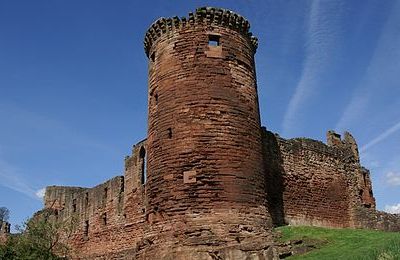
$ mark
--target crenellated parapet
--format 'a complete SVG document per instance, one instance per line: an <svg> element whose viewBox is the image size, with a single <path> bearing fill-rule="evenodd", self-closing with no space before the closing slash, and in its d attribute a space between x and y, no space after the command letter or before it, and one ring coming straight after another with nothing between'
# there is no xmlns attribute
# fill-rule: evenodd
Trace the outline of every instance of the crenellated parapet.
<svg viewBox="0 0 400 260"><path fill-rule="evenodd" d="M249 39L255 52L258 46L258 39L251 34L250 29L250 22L242 16L229 10L211 7L204 7L196 9L194 13L190 11L188 17L182 17L180 18L176 16L172 18L160 18L153 23L147 31L144 40L144 48L147 56L149 56L149 52L153 44L161 35L190 26L195 26L198 24L206 24L212 26L226 27L226 28L237 31Z"/></svg>

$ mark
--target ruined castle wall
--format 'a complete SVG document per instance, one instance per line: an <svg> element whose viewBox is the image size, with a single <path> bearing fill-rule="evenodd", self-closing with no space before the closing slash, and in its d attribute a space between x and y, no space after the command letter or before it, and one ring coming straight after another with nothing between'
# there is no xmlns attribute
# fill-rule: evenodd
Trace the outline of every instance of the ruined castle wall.
<svg viewBox="0 0 400 260"><path fill-rule="evenodd" d="M44 202L45 208L51 208L56 210L63 211L63 214L69 215L72 207L72 203L73 199L81 194L87 188L77 187L54 186L47 186L44 198Z"/></svg>
<svg viewBox="0 0 400 260"><path fill-rule="evenodd" d="M144 230L147 225L145 214L145 186L142 182L142 178L144 173L145 158L143 151L145 148L145 140L134 146L131 156L126 157L125 162L125 172L124 176L118 176L92 188L64 187L51 186L46 189L45 200L45 207L54 210L57 221L73 226L72 233L63 238L72 247L72 254L77 258L104 256L106 251L110 256L119 254L122 256L126 254L132 255L137 250L137 246L141 246L140 242L143 238Z"/></svg>
<svg viewBox="0 0 400 260"><path fill-rule="evenodd" d="M360 228L365 228L378 230L389 231L394 232L392 231L400 232L400 214L392 214L380 211L377 211L373 209L363 207L359 207L355 209L355 217L356 221L355 223L355 227Z"/></svg>
<svg viewBox="0 0 400 260"><path fill-rule="evenodd" d="M125 159L125 175L124 207L124 211L126 223L135 223L145 218L146 210L146 189L147 175L146 162L147 156L146 141L142 141L135 145L132 152L132 155Z"/></svg>
<svg viewBox="0 0 400 260"><path fill-rule="evenodd" d="M283 195L284 201L285 220L290 224L301 225L312 225L341 227L349 225L349 196L347 188L347 182L344 171L337 153L324 145L315 141L303 139L296 140L280 140L281 154L283 159L284 179L285 187Z"/></svg>
<svg viewBox="0 0 400 260"><path fill-rule="evenodd" d="M275 224L311 225L333 227L349 227L355 225L355 208L367 206L371 208L375 208L375 202L373 198L369 178L369 173L365 173L358 160L358 151L348 142L344 142L339 138L329 135L328 145L318 141L303 138L287 140L265 130L264 135L264 147L265 165L268 182L267 190L271 214ZM363 195L363 190L368 190L368 196Z"/></svg>

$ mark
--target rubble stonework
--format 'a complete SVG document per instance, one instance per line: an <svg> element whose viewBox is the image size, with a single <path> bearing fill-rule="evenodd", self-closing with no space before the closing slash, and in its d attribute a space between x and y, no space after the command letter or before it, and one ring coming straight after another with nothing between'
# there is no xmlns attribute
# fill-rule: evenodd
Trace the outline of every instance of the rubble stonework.
<svg viewBox="0 0 400 260"><path fill-rule="evenodd" d="M45 208L54 211L55 221L72 221L74 228L71 236L65 239L75 259L276 259L271 228L275 225L309 225L333 227L374 228L393 231L400 229L400 221L397 216L376 211L369 171L361 166L356 141L348 132L343 139L333 131L328 132L327 143L302 138L286 140L261 127L258 102L254 57L258 42L250 32L248 21L239 15L227 10L215 8L199 8L187 18L161 18L151 25L145 37L145 52L149 59L148 137L134 146L131 155L125 158L125 176L118 176L93 188L51 186L46 189Z"/></svg>

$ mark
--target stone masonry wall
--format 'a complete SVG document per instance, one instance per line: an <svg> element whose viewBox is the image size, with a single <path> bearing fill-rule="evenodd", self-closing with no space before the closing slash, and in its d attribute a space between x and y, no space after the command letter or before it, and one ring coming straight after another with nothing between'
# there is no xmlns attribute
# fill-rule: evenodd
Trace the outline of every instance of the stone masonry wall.
<svg viewBox="0 0 400 260"><path fill-rule="evenodd" d="M199 8L187 18L161 18L152 24L146 34L144 46L149 62L149 107L148 138L134 146L131 155L126 157L124 176L118 176L93 188L51 186L46 189L44 212L52 212L54 220L71 226L71 232L64 234L63 240L71 247L73 259L271 259L273 254L271 226L285 224L336 227L363 227L387 230L400 230L400 220L397 216L376 211L369 171L361 166L356 142L348 132L343 137L331 131L327 135L327 144L318 141L302 138L286 140L266 130L261 130L254 59L258 43L249 30L249 22L241 16L225 9L213 8Z"/></svg>
<svg viewBox="0 0 400 260"><path fill-rule="evenodd" d="M311 225L333 227L348 227L355 226L357 221L355 211L359 207L375 209L375 201L372 195L372 188L368 171L360 166L357 146L350 134L346 133L345 140L341 140L340 136L333 132L328 132L328 145L318 141L302 138L286 140L268 131L264 131L264 150L266 174L269 181L267 191L269 202L269 210L276 225L284 224L301 225Z"/></svg>
<svg viewBox="0 0 400 260"><path fill-rule="evenodd" d="M356 220L355 227L360 228L365 228L378 230L389 231L393 232L394 231L400 232L400 214L392 214L363 207L357 207L355 211Z"/></svg>
<svg viewBox="0 0 400 260"><path fill-rule="evenodd" d="M214 8L202 8L189 15L189 19L161 18L150 27L145 37L145 49L149 59L149 113L147 148L148 154L148 174L147 191L149 213L148 218L153 227L163 227L159 234L164 235L167 243L172 243L170 251L174 251L176 247L169 234L174 233L181 244L195 247L211 245L221 247L234 247L253 242L252 238L264 237L266 242L269 240L271 222L266 208L265 181L263 170L260 121L254 59L256 48L255 38L250 35L248 22L241 16L226 10Z"/></svg>
<svg viewBox="0 0 400 260"><path fill-rule="evenodd" d="M144 228L146 225L145 210L145 185L141 183L143 172L145 144L144 141L137 144L133 149L132 155L125 158L125 177L121 176L117 176L110 180L93 188L65 187L59 187L55 186L47 187L45 197L45 208L52 209L57 221L63 222L67 225L72 224L73 228L72 232L69 236L64 238L67 243L72 249L72 253L74 257L79 259L103 257L107 251L108 255L120 254L122 257L126 254L133 256L141 247L139 242L144 236Z"/></svg>

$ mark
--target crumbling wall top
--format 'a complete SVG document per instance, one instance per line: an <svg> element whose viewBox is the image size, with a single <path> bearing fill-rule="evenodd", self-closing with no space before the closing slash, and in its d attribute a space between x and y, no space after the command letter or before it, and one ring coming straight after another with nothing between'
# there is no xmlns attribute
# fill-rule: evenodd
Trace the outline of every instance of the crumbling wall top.
<svg viewBox="0 0 400 260"><path fill-rule="evenodd" d="M355 162L359 163L359 158L358 147L356 142L354 138L349 132L345 132L343 140L342 141L341 135L331 130L327 132L327 144L321 141L308 138L301 138L285 139L281 137L277 134L270 132L270 134L273 134L279 142L279 143L286 144L286 147L291 149L293 151L308 150L317 152L321 154L329 155L344 160L349 160L347 159L355 160ZM264 126L263 130L264 134L269 132Z"/></svg>
<svg viewBox="0 0 400 260"><path fill-rule="evenodd" d="M358 147L357 143L355 139L350 133L346 131L344 134L344 138L342 139L340 134L337 134L335 131L331 130L327 132L327 144L328 146L337 148L342 149L346 149L351 151L351 153L356 160L357 161L359 161L359 154Z"/></svg>
<svg viewBox="0 0 400 260"><path fill-rule="evenodd" d="M190 12L188 16L180 18L176 16L172 18L166 18L162 17L155 21L146 32L144 42L144 48L147 56L149 56L149 52L153 44L161 35L179 28L196 24L204 24L222 26L239 32L250 40L255 52L258 46L258 39L249 31L250 27L250 22L242 16L229 10L212 7L202 7L197 9L194 13Z"/></svg>

